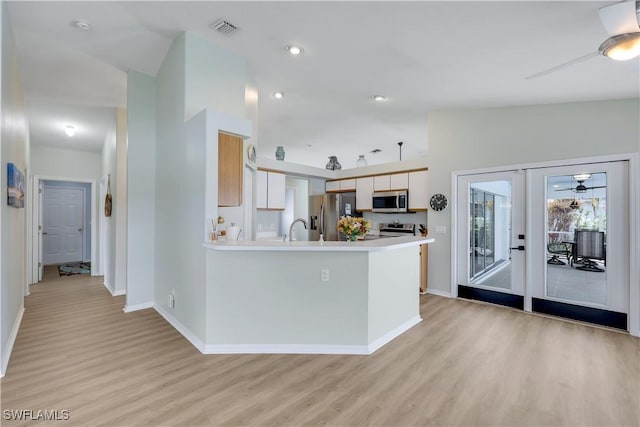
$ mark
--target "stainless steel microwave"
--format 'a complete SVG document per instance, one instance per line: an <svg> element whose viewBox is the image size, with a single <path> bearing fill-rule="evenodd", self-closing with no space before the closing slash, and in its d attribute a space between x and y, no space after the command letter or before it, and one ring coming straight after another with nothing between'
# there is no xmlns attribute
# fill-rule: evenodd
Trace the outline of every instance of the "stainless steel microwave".
<svg viewBox="0 0 640 427"><path fill-rule="evenodd" d="M400 191L378 192L374 192L372 196L372 212L387 213L399 213L408 212L408 193L405 189Z"/></svg>

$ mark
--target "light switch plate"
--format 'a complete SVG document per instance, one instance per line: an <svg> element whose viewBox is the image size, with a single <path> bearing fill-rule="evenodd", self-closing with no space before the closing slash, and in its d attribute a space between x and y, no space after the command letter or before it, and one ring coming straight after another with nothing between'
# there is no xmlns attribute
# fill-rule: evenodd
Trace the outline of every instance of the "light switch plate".
<svg viewBox="0 0 640 427"><path fill-rule="evenodd" d="M436 234L446 234L447 230L447 227L445 226L436 226Z"/></svg>

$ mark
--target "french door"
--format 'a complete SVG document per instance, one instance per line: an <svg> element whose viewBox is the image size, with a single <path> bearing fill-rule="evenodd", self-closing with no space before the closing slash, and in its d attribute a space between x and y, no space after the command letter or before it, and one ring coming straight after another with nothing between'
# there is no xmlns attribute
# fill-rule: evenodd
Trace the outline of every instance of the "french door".
<svg viewBox="0 0 640 427"><path fill-rule="evenodd" d="M531 183L529 204L532 212L529 223L529 234L539 237L531 240L528 254L532 267L528 273L531 291L531 310L571 318L626 330L629 307L629 216L628 162L610 162L593 164L535 169L528 171L528 179Z"/></svg>
<svg viewBox="0 0 640 427"><path fill-rule="evenodd" d="M524 309L525 273L525 225L524 174L515 170L495 173L479 174L458 177L458 231L457 235L458 261L457 266L458 296L478 299Z"/></svg>
<svg viewBox="0 0 640 427"><path fill-rule="evenodd" d="M627 330L628 325L629 299L629 216L628 162L620 161L480 174L459 175L457 179L457 242L456 282L459 297L477 299L531 311L571 318Z"/></svg>

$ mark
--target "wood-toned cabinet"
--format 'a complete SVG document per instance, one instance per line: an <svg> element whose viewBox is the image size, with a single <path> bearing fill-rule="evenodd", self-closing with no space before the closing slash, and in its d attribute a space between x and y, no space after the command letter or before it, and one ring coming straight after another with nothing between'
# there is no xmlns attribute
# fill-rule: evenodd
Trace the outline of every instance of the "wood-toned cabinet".
<svg viewBox="0 0 640 427"><path fill-rule="evenodd" d="M408 175L408 189L409 209L413 211L420 210L425 210L428 208L427 179L427 171L424 170L409 172Z"/></svg>
<svg viewBox="0 0 640 427"><path fill-rule="evenodd" d="M286 175L282 173L260 170L258 170L256 180L256 208L264 210L284 210L285 206L286 178Z"/></svg>
<svg viewBox="0 0 640 427"><path fill-rule="evenodd" d="M374 181L374 177L368 176L370 177L356 178L356 211L370 211L372 208L372 197Z"/></svg>
<svg viewBox="0 0 640 427"><path fill-rule="evenodd" d="M426 293L428 284L428 244L421 244L420 247L420 293Z"/></svg>
<svg viewBox="0 0 640 427"><path fill-rule="evenodd" d="M242 205L243 193L243 141L240 137L219 133L218 136L218 206L227 207Z"/></svg>

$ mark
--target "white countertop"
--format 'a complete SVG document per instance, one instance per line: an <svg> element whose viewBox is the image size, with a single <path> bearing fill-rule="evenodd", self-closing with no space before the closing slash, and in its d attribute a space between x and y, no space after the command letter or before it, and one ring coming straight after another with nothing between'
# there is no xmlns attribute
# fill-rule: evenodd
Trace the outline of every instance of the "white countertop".
<svg viewBox="0 0 640 427"><path fill-rule="evenodd" d="M246 240L233 241L221 240L203 243L203 246L209 249L220 251L353 251L368 251L366 252L393 250L423 244L433 243L435 239L426 237L405 236L401 237L393 237L370 240L359 240L354 242L340 241L327 241L323 242L315 241L295 241L291 242L263 241L244 241Z"/></svg>

